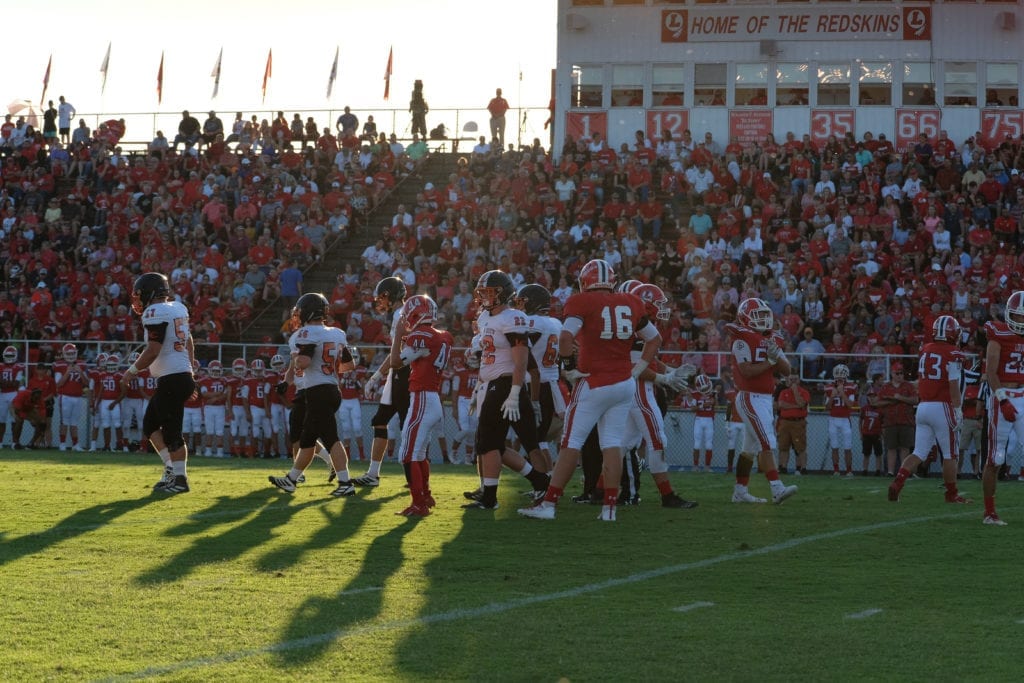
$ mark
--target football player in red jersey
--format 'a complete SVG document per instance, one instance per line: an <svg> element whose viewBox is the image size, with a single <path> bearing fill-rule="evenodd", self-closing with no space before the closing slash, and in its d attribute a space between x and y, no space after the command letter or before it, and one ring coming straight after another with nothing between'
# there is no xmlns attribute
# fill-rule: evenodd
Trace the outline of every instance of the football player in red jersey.
<svg viewBox="0 0 1024 683"><path fill-rule="evenodd" d="M845 461L845 475L853 478L852 427L851 416L856 405L857 385L849 380L850 372L848 365L840 363L833 368L833 381L825 386L825 398L829 413L828 424L828 431L831 450L834 476L841 476L839 450L843 449Z"/></svg>
<svg viewBox="0 0 1024 683"><path fill-rule="evenodd" d="M722 367L721 372L723 391L727 406L726 413L727 468L726 473L733 473L737 444L741 447L745 428L736 406L736 398L738 393L732 375L731 369L727 367Z"/></svg>
<svg viewBox="0 0 1024 683"><path fill-rule="evenodd" d="M145 451L145 439L142 435L144 414L147 401L152 395L152 390L147 387L147 381L155 381L147 369L132 377L127 382L122 383L121 406L122 429L126 441L131 444L137 444L140 451ZM134 364L140 354L132 351L127 358L129 365ZM137 425L138 439L134 438L131 431L133 422Z"/></svg>
<svg viewBox="0 0 1024 683"><path fill-rule="evenodd" d="M774 454L777 444L773 411L773 399L776 373L787 375L791 373L791 367L780 346L784 341L774 328L774 315L765 302L757 298L747 298L737 308L736 322L727 324L725 328L730 340L730 362L738 389L736 405L745 426L744 441L736 467L736 482L732 499L735 503L764 503L766 499L750 495L748 488L750 474L756 453L759 470L764 473L770 484L773 502L778 504L796 493L799 487L784 485L779 477Z"/></svg>
<svg viewBox="0 0 1024 683"><path fill-rule="evenodd" d="M248 406L248 421L250 425L251 435L250 449L253 456L260 457L265 457L269 455L270 420L269 415L271 386L265 376L265 364L262 359L256 358L249 364L250 375L245 381Z"/></svg>
<svg viewBox="0 0 1024 683"><path fill-rule="evenodd" d="M18 363L18 349L13 346L6 346L3 352L3 360L0 364L0 448L6 436L7 427L12 415L10 407L12 402L25 380L23 366ZM16 440L13 445L18 445Z"/></svg>
<svg viewBox="0 0 1024 683"><path fill-rule="evenodd" d="M882 375L876 375L872 380L860 409L860 430L862 446L863 464L863 472L866 477L871 472L870 465L872 455L876 458L876 465L875 476L881 476L884 466L884 459L885 453L882 441L882 417L880 409L875 405L877 392L876 385Z"/></svg>
<svg viewBox="0 0 1024 683"><path fill-rule="evenodd" d="M436 329L432 326L437 316L437 306L429 296L417 295L407 299L403 306L395 341L393 339L389 365L394 368L408 365L411 369L409 378L410 406L408 417L404 423L398 453L402 462L409 465L412 504L397 514L422 517L428 515L435 502L429 489L429 464L427 452L432 430L441 423L443 411L439 393L443 374L451 353L453 338L449 332Z"/></svg>
<svg viewBox="0 0 1024 683"><path fill-rule="evenodd" d="M599 520L615 521L618 490L622 466L621 440L636 392L636 380L654 360L662 338L647 316L644 303L637 296L613 291L615 273L607 262L597 259L584 264L579 276L581 292L570 297L564 307L565 319L559 341L559 353L567 378L575 383L570 404L566 411L565 424L559 457L544 499L536 506L518 510L520 515L541 519L555 519L555 506L576 469L583 444L594 427L598 426L603 457L604 502ZM634 364L630 356L635 333L645 341L641 359ZM579 347L578 363L572 363L575 345Z"/></svg>
<svg viewBox="0 0 1024 683"><path fill-rule="evenodd" d="M704 452L703 471L710 472L713 453L714 421L715 413L715 394L713 382L706 374L699 374L694 379L694 389L685 400L684 406L695 411L693 431L693 448L692 459L694 472L700 471L700 455L702 448Z"/></svg>
<svg viewBox="0 0 1024 683"><path fill-rule="evenodd" d="M364 444L362 434L362 415L360 397L366 377L366 371L361 365L361 357L356 347L351 347L350 352L355 367L339 376L339 382L341 397L341 403L337 413L339 424L339 434L342 440L348 447L349 454L358 452L358 460L365 460Z"/></svg>
<svg viewBox="0 0 1024 683"><path fill-rule="evenodd" d="M251 457L251 444L247 443L250 427L248 417L248 388L245 381L248 371L248 367L244 359L236 358L232 363L232 375L225 379L228 391L228 413L226 417L228 423L230 439L229 452L232 457Z"/></svg>
<svg viewBox="0 0 1024 683"><path fill-rule="evenodd" d="M945 501L951 503L967 503L972 502L959 495L957 488L958 442L956 431L963 420L960 389L962 355L957 345L960 335L960 325L953 316L945 315L937 317L932 326L932 342L925 344L920 353L918 369L918 392L920 400L916 408L915 449L904 461L888 491L889 501L897 501L908 477L927 457L932 448L937 446L942 462L942 470L945 487Z"/></svg>
<svg viewBox="0 0 1024 683"><path fill-rule="evenodd" d="M98 421L93 430L95 437L90 451L96 451L101 447L108 451L114 451L121 447L127 453L127 448L123 441L122 422L120 402L122 393L121 386L120 357L116 354L109 354L104 367L98 368L93 380L93 413Z"/></svg>
<svg viewBox="0 0 1024 683"><path fill-rule="evenodd" d="M61 353L63 361L55 364L54 369L57 388L57 406L60 413L60 450L67 450L68 445L66 439L70 433L70 446L73 451L81 452L85 450L80 440L79 425L83 422L88 405L86 396L88 392L89 380L84 364L79 361L77 347L73 344L69 343L64 345Z"/></svg>
<svg viewBox="0 0 1024 683"><path fill-rule="evenodd" d="M223 374L223 366L220 360L211 360L207 367L207 373L199 379L198 384L203 406L203 418L205 434L204 443L204 455L208 457L225 457L225 437L226 407L228 395L228 387ZM212 451L215 446L217 451Z"/></svg>
<svg viewBox="0 0 1024 683"><path fill-rule="evenodd" d="M452 377L450 383L453 417L459 429L452 445L452 459L458 465L460 461L459 454L460 444L465 444L463 463L470 465L474 463L473 438L477 429L476 409L470 403L475 400L476 390L479 383L479 361L470 349L465 355L455 355L452 360Z"/></svg>
<svg viewBox="0 0 1024 683"><path fill-rule="evenodd" d="M960 471L963 471L964 459L967 454L971 454L971 471L977 478L981 479L981 454L986 445L983 437L982 422L985 418L985 402L984 398L988 392L988 386L984 387L983 394L982 378L984 374L984 370L979 359L973 368L965 371L965 384L962 403L964 418L960 428L959 449L961 456Z"/></svg>
<svg viewBox="0 0 1024 683"><path fill-rule="evenodd" d="M990 321L985 324L985 332L988 339L985 358L985 375L991 390L988 409L989 421L988 432L989 450L983 471L984 523L999 526L1007 524L997 515L995 508L995 492L999 469L1005 464L1011 431L1015 434L1018 442L1024 443L1024 364L1020 360L1024 352L1024 291L1015 291L1009 296L1005 309L1005 321Z"/></svg>

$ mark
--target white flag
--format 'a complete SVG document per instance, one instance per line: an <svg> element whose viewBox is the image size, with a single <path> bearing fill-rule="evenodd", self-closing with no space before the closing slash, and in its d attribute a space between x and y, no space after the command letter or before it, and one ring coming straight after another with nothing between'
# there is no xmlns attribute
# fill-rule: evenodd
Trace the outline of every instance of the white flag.
<svg viewBox="0 0 1024 683"><path fill-rule="evenodd" d="M327 97L329 100L332 94L333 86L336 80L337 76L339 52L339 48L336 46L336 51L327 86Z"/></svg>
<svg viewBox="0 0 1024 683"><path fill-rule="evenodd" d="M101 95L105 91L105 87L108 73L112 42L108 42L108 48L100 68L100 72L102 76Z"/></svg>
<svg viewBox="0 0 1024 683"><path fill-rule="evenodd" d="M223 47L221 47L216 63L211 73L211 77L214 78L214 82L212 98L216 98L219 91L219 84L221 73L222 58L223 52Z"/></svg>

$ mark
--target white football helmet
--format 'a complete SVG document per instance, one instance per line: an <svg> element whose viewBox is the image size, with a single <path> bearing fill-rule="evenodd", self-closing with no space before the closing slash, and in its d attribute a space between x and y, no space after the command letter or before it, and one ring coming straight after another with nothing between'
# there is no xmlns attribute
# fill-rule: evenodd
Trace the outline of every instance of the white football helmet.
<svg viewBox="0 0 1024 683"><path fill-rule="evenodd" d="M223 366L220 360L211 360L207 367L208 372L211 377L218 378L222 377L223 373Z"/></svg>
<svg viewBox="0 0 1024 683"><path fill-rule="evenodd" d="M61 354L64 360L68 363L74 363L78 357L78 351L76 346L72 343L67 343L62 348Z"/></svg>
<svg viewBox="0 0 1024 683"><path fill-rule="evenodd" d="M12 363L16 362L18 357L18 353L17 349L13 346L6 346L3 352L3 358L4 362L8 363Z"/></svg>
<svg viewBox="0 0 1024 683"><path fill-rule="evenodd" d="M271 369L275 371L275 372L279 372L285 369L287 362L284 356L280 354L275 354L271 359Z"/></svg>
<svg viewBox="0 0 1024 683"><path fill-rule="evenodd" d="M713 384L711 378L705 374L696 375L695 382L695 386L698 392L705 395L711 394L713 389Z"/></svg>
<svg viewBox="0 0 1024 683"><path fill-rule="evenodd" d="M1019 335L1024 335L1024 291L1016 291L1008 298L1005 310L1005 321L1011 331Z"/></svg>
<svg viewBox="0 0 1024 683"><path fill-rule="evenodd" d="M774 316L772 310L762 299L752 297L744 300L740 303L737 312L737 321L739 324L759 332L767 333L772 331L774 327Z"/></svg>
<svg viewBox="0 0 1024 683"><path fill-rule="evenodd" d="M844 364L837 364L833 369L833 378L836 380L845 380L849 378L850 374L850 370L848 366Z"/></svg>

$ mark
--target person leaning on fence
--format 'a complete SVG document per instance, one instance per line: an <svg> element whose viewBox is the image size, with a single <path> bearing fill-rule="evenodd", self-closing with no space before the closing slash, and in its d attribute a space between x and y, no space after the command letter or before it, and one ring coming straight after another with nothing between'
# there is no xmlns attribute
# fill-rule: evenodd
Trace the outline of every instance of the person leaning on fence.
<svg viewBox="0 0 1024 683"><path fill-rule="evenodd" d="M788 473L790 449L796 451L796 467L794 474L806 474L807 440L807 421L810 392L800 384L800 375L792 371L787 378L785 387L780 391L777 399L779 419L777 433L779 469L780 474Z"/></svg>

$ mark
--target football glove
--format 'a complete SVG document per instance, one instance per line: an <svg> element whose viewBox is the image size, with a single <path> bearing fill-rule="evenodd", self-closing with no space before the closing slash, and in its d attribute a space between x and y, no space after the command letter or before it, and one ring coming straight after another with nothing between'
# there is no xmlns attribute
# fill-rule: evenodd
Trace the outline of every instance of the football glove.
<svg viewBox="0 0 1024 683"><path fill-rule="evenodd" d="M508 396L501 407L502 417L510 422L518 422L520 417L519 401L519 397L521 386L517 385L512 385Z"/></svg>

